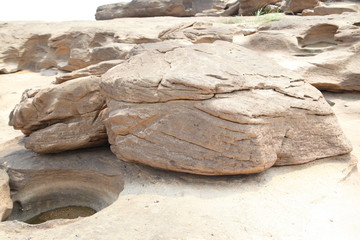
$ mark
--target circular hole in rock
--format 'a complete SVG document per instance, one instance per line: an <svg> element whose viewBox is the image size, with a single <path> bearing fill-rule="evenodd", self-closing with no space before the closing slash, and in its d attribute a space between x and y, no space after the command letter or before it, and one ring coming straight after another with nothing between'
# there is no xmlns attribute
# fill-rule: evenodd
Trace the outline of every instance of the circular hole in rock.
<svg viewBox="0 0 360 240"><path fill-rule="evenodd" d="M13 209L11 214L7 221L18 220L30 224L38 224L57 219L72 219L90 216L110 205L117 199L124 186L121 175L108 175L94 171L72 170L65 170L43 170L32 172L14 172L9 174L10 178L10 187L12 192L11 196L13 201Z"/></svg>

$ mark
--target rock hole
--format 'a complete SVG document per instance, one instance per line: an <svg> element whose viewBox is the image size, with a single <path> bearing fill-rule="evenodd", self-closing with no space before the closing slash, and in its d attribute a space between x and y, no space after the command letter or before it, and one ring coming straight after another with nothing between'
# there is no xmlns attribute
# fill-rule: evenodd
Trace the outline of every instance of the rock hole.
<svg viewBox="0 0 360 240"><path fill-rule="evenodd" d="M70 170L63 169L59 170L22 171L12 170L8 172L10 179L11 197L13 201L13 208L10 216L7 221L18 220L30 224L38 224L57 219L72 219L90 216L110 205L116 200L123 189L123 178L119 175L108 175L90 170Z"/></svg>

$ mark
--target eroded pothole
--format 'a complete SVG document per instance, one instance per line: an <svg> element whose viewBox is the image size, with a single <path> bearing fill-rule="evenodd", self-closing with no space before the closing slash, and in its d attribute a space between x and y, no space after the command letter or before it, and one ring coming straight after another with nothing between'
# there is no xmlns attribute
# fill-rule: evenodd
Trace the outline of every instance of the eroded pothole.
<svg viewBox="0 0 360 240"><path fill-rule="evenodd" d="M57 219L72 219L90 216L110 205L116 200L123 189L123 181L120 175L109 175L91 170L71 170L67 169L47 170L21 170L9 169L8 174L10 178L10 182L11 198L13 202L13 208L10 216L7 221L18 220L30 224L38 224Z"/></svg>

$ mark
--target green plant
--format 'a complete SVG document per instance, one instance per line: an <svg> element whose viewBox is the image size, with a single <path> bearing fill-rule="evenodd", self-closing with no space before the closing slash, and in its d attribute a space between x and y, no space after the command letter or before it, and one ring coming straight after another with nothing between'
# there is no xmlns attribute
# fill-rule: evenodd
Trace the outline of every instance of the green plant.
<svg viewBox="0 0 360 240"><path fill-rule="evenodd" d="M275 12L268 12L264 11L264 8L261 8L257 10L254 15L255 15L256 19L255 22L261 25L263 25L267 23L280 20L282 17L282 13L281 15L279 7Z"/></svg>
<svg viewBox="0 0 360 240"><path fill-rule="evenodd" d="M257 10L254 15L257 17L261 16L262 15L267 13L264 11L264 8L261 8Z"/></svg>

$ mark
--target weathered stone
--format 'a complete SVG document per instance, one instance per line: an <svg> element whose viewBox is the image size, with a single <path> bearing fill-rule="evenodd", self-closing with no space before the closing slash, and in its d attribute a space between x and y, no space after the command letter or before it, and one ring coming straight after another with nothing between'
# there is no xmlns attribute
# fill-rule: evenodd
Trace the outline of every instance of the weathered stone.
<svg viewBox="0 0 360 240"><path fill-rule="evenodd" d="M228 41L231 42L234 36L237 32L241 31L241 28L229 25L201 22L195 22L193 23L189 23L176 26L166 30L159 34L159 38L165 40L174 39L172 40L179 39L184 39L189 41L193 43L211 43L218 40Z"/></svg>
<svg viewBox="0 0 360 240"><path fill-rule="evenodd" d="M109 4L98 7L95 17L98 20L105 20L117 18L138 17L172 16L183 17L193 16L198 13L203 13L204 15L208 15L206 10L212 10L209 12L215 12L219 15L224 14L226 15L235 13L234 7L238 6L234 0L133 0L128 3L119 3Z"/></svg>
<svg viewBox="0 0 360 240"><path fill-rule="evenodd" d="M321 90L338 92L345 91L360 91L359 71L356 66L358 62L360 34L360 28L356 25L359 18L359 13L338 14L336 18L313 16L304 16L298 17L294 16L290 16L273 23L270 23L265 26L261 27L257 33L247 36L234 39L234 42L247 48L260 52L286 68L293 70L300 74L303 78L314 86Z"/></svg>
<svg viewBox="0 0 360 240"><path fill-rule="evenodd" d="M254 52L230 43L220 41L212 44L201 44L179 48L163 53L149 51L135 56L108 71L102 78L101 87L107 99L108 111L105 122L112 151L121 159L170 170L207 175L218 175L260 172L274 165L298 164L326 157L347 153L351 151L351 147L343 134L331 109L324 99L320 92L305 82L297 75L273 64L265 64L272 61Z"/></svg>
<svg viewBox="0 0 360 240"><path fill-rule="evenodd" d="M283 5L283 10L286 12L298 13L301 12L306 9L311 9L319 5L319 1L317 0L286 0L284 7Z"/></svg>
<svg viewBox="0 0 360 240"><path fill-rule="evenodd" d="M172 26L180 23L193 22L193 19L183 18L173 18L169 19L157 18L152 19L120 19L116 21L106 22L99 21L91 22L68 22L52 23L38 22L34 23L20 22L0 23L0 73L8 73L26 69L34 71L41 71L54 68L65 71L74 71L103 61L124 59L135 44L157 42L161 40L158 37L159 33Z"/></svg>
<svg viewBox="0 0 360 240"><path fill-rule="evenodd" d="M10 197L9 178L6 172L0 168L0 222L5 220L10 216L13 205L12 201Z"/></svg>
<svg viewBox="0 0 360 240"><path fill-rule="evenodd" d="M172 50L176 48L185 46L192 45L192 43L186 40L180 39L175 39L171 40L165 40L161 42L140 44L134 47L129 53L127 57L128 58L142 53L148 51L156 51L160 52L165 53Z"/></svg>
<svg viewBox="0 0 360 240"><path fill-rule="evenodd" d="M80 69L74 71L70 73L65 73L60 75L56 77L56 83L62 83L66 81L82 77L91 76L97 76L99 77L111 68L123 62L123 60L111 60L109 61L103 61L97 64L91 65L85 68Z"/></svg>
<svg viewBox="0 0 360 240"><path fill-rule="evenodd" d="M333 14L341 14L345 12L359 12L360 10L360 4L350 3L329 3L329 4L318 6L314 8L314 14L317 15L321 16Z"/></svg>
<svg viewBox="0 0 360 240"><path fill-rule="evenodd" d="M249 15L254 15L256 11L267 6L269 4L273 4L279 2L281 2L281 0L239 0L240 4L239 8L239 12L238 15L248 16Z"/></svg>
<svg viewBox="0 0 360 240"><path fill-rule="evenodd" d="M26 147L40 153L48 153L102 145L107 144L107 137L105 128L102 122L102 111L105 107L105 100L99 91L99 78L91 76L77 79L58 85L44 89L29 90L24 93L23 98L20 103L16 105L10 116L9 124L16 129L20 129L24 134L29 135L25 142Z"/></svg>
<svg viewBox="0 0 360 240"><path fill-rule="evenodd" d="M84 207L89 207L95 211L99 211L104 208L109 206L118 198L119 194L123 189L124 183L122 166L116 163L115 157L109 152L108 148L93 148L86 151L80 150L51 155L43 154L37 154L28 150L24 150L23 141L18 141L14 140L5 144L0 154L0 166L4 166L8 172L11 189L12 199L14 206L8 221L18 220L19 221L27 221L37 215L47 211L71 206ZM72 218L68 214L65 219ZM4 203L1 201L0 206Z"/></svg>

